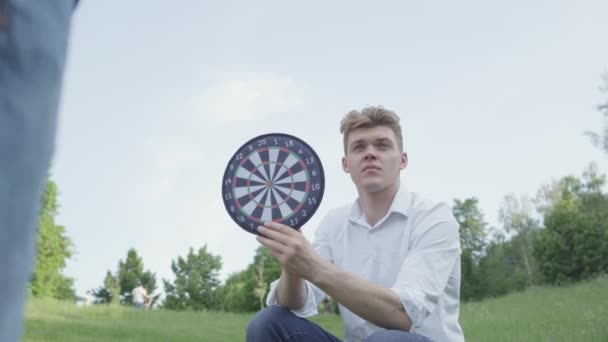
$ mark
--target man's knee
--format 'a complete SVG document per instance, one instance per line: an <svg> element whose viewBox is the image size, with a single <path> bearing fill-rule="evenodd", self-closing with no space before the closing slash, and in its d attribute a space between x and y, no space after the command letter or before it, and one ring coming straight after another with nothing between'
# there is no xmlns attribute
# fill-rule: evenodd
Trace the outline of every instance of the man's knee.
<svg viewBox="0 0 608 342"><path fill-rule="evenodd" d="M281 322L293 314L287 309L277 305L266 307L266 308L258 312L248 324L246 333L248 341L256 341L271 340L267 337L274 335L275 327L281 325Z"/></svg>

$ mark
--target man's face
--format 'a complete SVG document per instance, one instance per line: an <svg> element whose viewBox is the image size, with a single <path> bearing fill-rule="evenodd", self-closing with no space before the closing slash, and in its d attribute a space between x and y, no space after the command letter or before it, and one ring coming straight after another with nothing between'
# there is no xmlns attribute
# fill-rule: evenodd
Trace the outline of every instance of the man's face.
<svg viewBox="0 0 608 342"><path fill-rule="evenodd" d="M346 156L342 160L342 165L345 172L350 174L352 179L359 191L372 192L382 191L399 180L401 170L407 166L407 154L400 151L395 134L390 127L382 126L378 126L371 128L362 128L351 131L347 139L346 152Z"/></svg>

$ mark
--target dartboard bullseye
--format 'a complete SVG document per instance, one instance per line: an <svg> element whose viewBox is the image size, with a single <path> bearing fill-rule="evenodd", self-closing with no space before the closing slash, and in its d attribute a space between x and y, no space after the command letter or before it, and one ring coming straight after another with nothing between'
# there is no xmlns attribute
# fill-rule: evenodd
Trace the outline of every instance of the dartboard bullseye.
<svg viewBox="0 0 608 342"><path fill-rule="evenodd" d="M321 202L324 190L324 171L320 160L312 148L302 140L290 135L279 133L273 133L258 136L248 141L232 156L225 170L222 185L222 196L227 212L240 227L251 233L257 234L257 227L268 221L278 222L297 229L305 224L314 214Z"/></svg>

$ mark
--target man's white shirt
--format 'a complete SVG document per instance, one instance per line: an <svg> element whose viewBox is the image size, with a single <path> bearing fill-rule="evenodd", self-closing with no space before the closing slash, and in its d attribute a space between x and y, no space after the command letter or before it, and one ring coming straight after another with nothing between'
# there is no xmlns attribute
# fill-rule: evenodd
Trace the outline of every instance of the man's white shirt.
<svg viewBox="0 0 608 342"><path fill-rule="evenodd" d="M436 341L465 341L459 322L460 252L459 225L452 213L450 206L441 203L435 204L420 197L401 186L385 216L373 227L368 224L357 199L353 204L332 210L325 216L316 232L313 247L319 255L344 270L357 275L366 280L392 290L398 295L412 323L411 331L428 337ZM359 317L340 304L339 309L345 324L345 342L361 341L381 328ZM301 309L291 311L302 318L318 314L317 307L327 295L313 284L307 282L307 302ZM276 305L277 279L272 284L266 301L267 305Z"/></svg>
<svg viewBox="0 0 608 342"><path fill-rule="evenodd" d="M144 295L146 294L144 288L140 286L136 287L132 290L132 297L133 303L144 303Z"/></svg>

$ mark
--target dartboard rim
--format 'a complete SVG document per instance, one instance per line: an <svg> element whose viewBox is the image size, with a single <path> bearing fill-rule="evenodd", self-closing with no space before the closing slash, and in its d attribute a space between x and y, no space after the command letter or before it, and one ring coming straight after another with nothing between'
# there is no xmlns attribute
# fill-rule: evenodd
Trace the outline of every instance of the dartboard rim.
<svg viewBox="0 0 608 342"><path fill-rule="evenodd" d="M228 215L241 229L253 234L260 235L256 230L252 231L243 226L237 219L230 214L230 209L228 203L224 198L224 180L226 179L229 172L229 168L237 154L248 145L259 139L271 137L280 137L298 140L296 141L308 149L318 162L318 167L320 174L320 181L321 187L316 205L312 207L310 214L295 225L293 226L288 226L295 229L299 229L305 225L314 215L320 206L324 196L325 184L325 178L324 169L321 160L315 150L310 145L300 138L286 133L266 133L254 137L250 139L237 148L230 158L226 166L221 183L221 195L223 204Z"/></svg>

